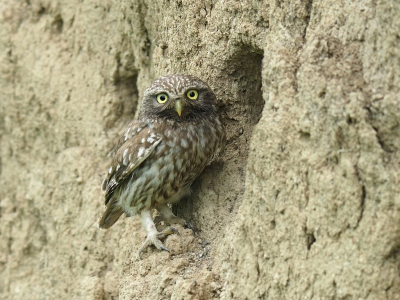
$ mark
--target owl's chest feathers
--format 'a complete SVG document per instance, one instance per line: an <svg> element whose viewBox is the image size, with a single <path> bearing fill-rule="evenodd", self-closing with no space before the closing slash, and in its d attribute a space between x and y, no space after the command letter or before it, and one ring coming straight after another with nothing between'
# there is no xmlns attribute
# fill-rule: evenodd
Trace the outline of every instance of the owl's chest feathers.
<svg viewBox="0 0 400 300"><path fill-rule="evenodd" d="M155 161L163 165L160 170L160 176L168 182L173 188L178 187L184 187L191 184L211 158L215 150L217 141L216 134L216 129L212 127L208 127L202 124L180 124L177 126L166 126L161 134L162 136L162 141L152 156ZM164 189L168 189L167 184Z"/></svg>
<svg viewBox="0 0 400 300"><path fill-rule="evenodd" d="M131 215L144 208L148 208L153 207L160 203L167 203L179 200L174 195L183 195L190 185L212 158L217 149L220 145L222 130L223 130L220 122L214 119L212 123L215 126L206 125L206 122L200 122L197 124L179 124L181 123L153 124L150 129L162 137L162 141L148 158L136 169L132 172L132 176L121 196L121 201L126 211L131 211Z"/></svg>

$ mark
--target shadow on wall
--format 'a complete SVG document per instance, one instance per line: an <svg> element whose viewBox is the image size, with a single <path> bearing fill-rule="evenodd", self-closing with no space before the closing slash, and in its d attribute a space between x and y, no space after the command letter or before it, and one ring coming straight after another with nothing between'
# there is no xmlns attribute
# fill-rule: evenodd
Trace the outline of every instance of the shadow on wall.
<svg viewBox="0 0 400 300"><path fill-rule="evenodd" d="M125 77L118 77L115 82L116 90L118 97L119 103L118 101L119 109L117 110L118 114L118 117L126 117L127 119L126 125L132 120L139 103L138 102L139 94L137 86L137 74L135 74Z"/></svg>
<svg viewBox="0 0 400 300"><path fill-rule="evenodd" d="M122 59L119 53L116 58L117 62L117 69L110 83L112 85L111 90L116 96L111 97L113 102L111 108L109 108L111 113L103 113L106 115L105 122L105 127L108 129L116 126L125 128L134 118L136 110L138 109L139 101L139 93L137 85L138 71L132 67L134 60L131 56L125 57Z"/></svg>
<svg viewBox="0 0 400 300"><path fill-rule="evenodd" d="M228 79L231 82L233 97L227 101L226 107L224 111L229 117L227 124L229 127L230 120L239 121L240 125L250 129L249 137L251 137L253 127L259 122L265 102L262 96L262 84L261 75L263 52L261 51L256 51L246 47L244 50L239 52L229 60Z"/></svg>

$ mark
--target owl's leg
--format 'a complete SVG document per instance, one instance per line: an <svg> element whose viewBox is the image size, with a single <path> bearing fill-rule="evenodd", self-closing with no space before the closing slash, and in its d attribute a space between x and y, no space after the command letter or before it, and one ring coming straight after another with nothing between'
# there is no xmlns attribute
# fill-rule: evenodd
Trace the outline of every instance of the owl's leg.
<svg viewBox="0 0 400 300"><path fill-rule="evenodd" d="M150 211L146 210L141 212L141 218L142 224L145 229L147 233L147 236L145 241L142 245L139 250L139 256L141 259L141 255L144 250L151 245L153 245L160 250L169 251L163 244L160 240L171 234L175 233L179 234L177 230L171 227L167 227L167 228L160 232L157 231L153 220Z"/></svg>
<svg viewBox="0 0 400 300"><path fill-rule="evenodd" d="M160 218L156 217L156 220L160 221L161 219L170 225L174 224L178 224L185 228L187 228L191 229L195 231L193 226L185 220L176 216L168 206L167 204L163 204L156 207L160 214Z"/></svg>
<svg viewBox="0 0 400 300"><path fill-rule="evenodd" d="M156 217L156 220L159 221L163 220L164 221L170 225L174 224L178 224L182 226L183 227L187 227L188 223L183 219L176 216L168 206L167 204L163 204L156 207L157 211L160 213L160 217Z"/></svg>

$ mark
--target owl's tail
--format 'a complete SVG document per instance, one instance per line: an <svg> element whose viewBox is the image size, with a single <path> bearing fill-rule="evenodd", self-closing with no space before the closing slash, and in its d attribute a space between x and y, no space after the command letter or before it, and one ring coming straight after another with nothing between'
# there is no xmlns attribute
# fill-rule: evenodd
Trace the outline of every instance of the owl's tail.
<svg viewBox="0 0 400 300"><path fill-rule="evenodd" d="M123 211L121 207L121 206L115 204L111 202L109 202L106 209L103 214L103 215L98 224L99 228L107 229L113 225L119 218L122 215Z"/></svg>

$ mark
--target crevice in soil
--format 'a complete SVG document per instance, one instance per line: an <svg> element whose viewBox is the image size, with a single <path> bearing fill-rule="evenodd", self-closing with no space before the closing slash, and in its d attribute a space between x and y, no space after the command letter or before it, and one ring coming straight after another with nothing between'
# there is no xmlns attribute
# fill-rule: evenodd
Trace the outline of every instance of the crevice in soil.
<svg viewBox="0 0 400 300"><path fill-rule="evenodd" d="M311 17L312 12L313 8L313 0L309 0L305 5L305 9L307 10L308 14L309 15L305 18L305 22L306 22L304 31L303 35L303 39L305 39L307 34L307 31Z"/></svg>
<svg viewBox="0 0 400 300"><path fill-rule="evenodd" d="M393 152L395 151L393 151L387 146L385 142L381 136L379 132L379 128L375 127L371 125L372 129L373 128L376 133L377 140L380 145L380 146L384 151L389 153Z"/></svg>
<svg viewBox="0 0 400 300"><path fill-rule="evenodd" d="M358 218L356 226L355 225L354 229L358 229L357 228L359 224L362 219L365 208L366 190L359 173L358 168L359 167L355 166L356 175L361 185L361 191L360 210L360 214Z"/></svg>
<svg viewBox="0 0 400 300"><path fill-rule="evenodd" d="M307 242L307 249L310 250L312 245L316 242L316 239L313 233L309 234L306 234Z"/></svg>
<svg viewBox="0 0 400 300"><path fill-rule="evenodd" d="M112 115L106 118L106 127L112 127L116 121L120 122L126 126L130 121L134 119L134 114L138 106L139 98L139 94L137 86L138 71L129 69L126 65L122 65L121 60L119 56L117 56L117 61L118 67L113 79L114 90L116 95L115 99L112 103ZM132 62L125 62L125 64L129 64Z"/></svg>

